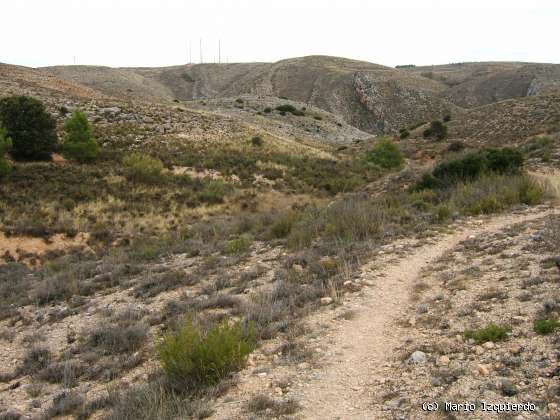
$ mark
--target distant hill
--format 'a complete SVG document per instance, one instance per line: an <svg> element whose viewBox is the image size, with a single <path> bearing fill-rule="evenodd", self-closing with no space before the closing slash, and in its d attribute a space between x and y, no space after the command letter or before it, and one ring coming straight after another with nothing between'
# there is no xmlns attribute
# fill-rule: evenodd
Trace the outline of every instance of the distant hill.
<svg viewBox="0 0 560 420"><path fill-rule="evenodd" d="M411 74L418 75L446 84L448 88L442 96L459 107L471 108L504 100L529 96L556 94L560 93L560 65L549 64L494 62L487 63L462 63L445 65L407 68L403 69Z"/></svg>
<svg viewBox="0 0 560 420"><path fill-rule="evenodd" d="M225 98L245 94L286 98L315 106L342 117L346 122L362 130L374 133L391 132L416 121L438 117L447 112L453 111L457 108L442 96L447 86L443 83L415 74L371 63L325 56L311 56L285 60L274 63L218 64L204 64L156 68L134 68L118 69L78 66L49 67L42 70L62 78L76 82L113 95L117 94L129 98L167 101L173 99L186 101L204 98Z"/></svg>

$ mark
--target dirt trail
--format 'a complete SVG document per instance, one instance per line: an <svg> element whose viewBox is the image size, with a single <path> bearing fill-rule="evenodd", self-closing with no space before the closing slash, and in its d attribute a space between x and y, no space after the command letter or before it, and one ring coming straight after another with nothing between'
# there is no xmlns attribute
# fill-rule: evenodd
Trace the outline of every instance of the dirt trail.
<svg viewBox="0 0 560 420"><path fill-rule="evenodd" d="M498 230L510 225L542 217L550 212L545 211L523 215L506 215L487 220L483 225L471 228L467 227L439 239L437 243L420 247L411 255L384 270L385 275L379 284L366 290L353 319L345 324L330 337L329 347L337 356L332 364L323 368L321 374L301 392L302 417L312 419L375 419L384 418L384 413L373 406L372 401L375 394L375 386L386 374L385 366L390 362L393 350L404 340L409 332L397 322L405 313L414 282L423 268L470 236ZM363 267L366 272L373 263L372 262Z"/></svg>

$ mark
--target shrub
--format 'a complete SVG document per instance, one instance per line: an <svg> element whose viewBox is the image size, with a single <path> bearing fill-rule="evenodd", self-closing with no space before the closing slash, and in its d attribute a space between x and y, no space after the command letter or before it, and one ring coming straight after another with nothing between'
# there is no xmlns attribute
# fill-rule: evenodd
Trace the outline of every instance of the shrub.
<svg viewBox="0 0 560 420"><path fill-rule="evenodd" d="M389 139L382 139L377 142L367 156L367 161L385 169L390 169L399 167L404 163L404 159L397 145Z"/></svg>
<svg viewBox="0 0 560 420"><path fill-rule="evenodd" d="M110 395L111 412L105 418L108 420L154 420L201 419L209 417L212 413L207 402L199 399L191 399L183 393L174 391L167 386L163 381L158 379L147 383L134 386L122 391L121 393Z"/></svg>
<svg viewBox="0 0 560 420"><path fill-rule="evenodd" d="M430 175L426 175L418 182L414 188L418 190L426 188L439 188L453 185L459 182L470 182L488 173L505 174L513 175L519 173L523 164L523 157L521 153L515 150L508 148L501 149L488 149L476 152L469 153L440 162L434 169Z"/></svg>
<svg viewBox="0 0 560 420"><path fill-rule="evenodd" d="M181 74L181 78L185 81L191 83L195 82L191 75L185 72Z"/></svg>
<svg viewBox="0 0 560 420"><path fill-rule="evenodd" d="M128 179L137 182L154 183L162 179L163 164L160 160L138 152L134 152L126 155L123 159L123 164L125 167L125 172Z"/></svg>
<svg viewBox="0 0 560 420"><path fill-rule="evenodd" d="M264 113L268 114L272 112L272 108L270 107L265 107L263 111Z"/></svg>
<svg viewBox="0 0 560 420"><path fill-rule="evenodd" d="M166 334L161 343L157 346L157 350L162 368L173 384L182 386L192 389L198 386L212 385L217 383L229 374L242 368L248 355L254 350L256 343L254 328L251 326L244 328L239 321L231 324L227 318L220 323L214 325L205 333L200 326L194 322L192 318L188 318L178 332Z"/></svg>
<svg viewBox="0 0 560 420"><path fill-rule="evenodd" d="M290 233L294 225L298 218L298 214L292 211L282 215L273 222L270 227L270 235L275 238L279 239L287 237Z"/></svg>
<svg viewBox="0 0 560 420"><path fill-rule="evenodd" d="M138 350L142 345L148 333L148 327L143 321L125 320L118 320L114 319L111 323L107 322L103 322L91 331L88 335L88 341L90 346L100 348L105 352L110 354L119 353L129 353Z"/></svg>
<svg viewBox="0 0 560 420"><path fill-rule="evenodd" d="M290 113L296 116L303 116L305 115L304 111L300 110L299 110L292 105L288 104L284 104L276 107L276 111L277 110L283 115L286 113Z"/></svg>
<svg viewBox="0 0 560 420"><path fill-rule="evenodd" d="M98 153L98 145L93 136L90 124L85 114L80 111L74 111L71 117L66 122L64 126L66 133L62 147L64 157L75 160L81 163L90 162L96 158Z"/></svg>
<svg viewBox="0 0 560 420"><path fill-rule="evenodd" d="M256 147L258 147L262 146L264 142L262 138L263 137L258 136L254 136L251 140L251 144Z"/></svg>
<svg viewBox="0 0 560 420"><path fill-rule="evenodd" d="M293 106L289 104L284 104L276 107L276 111L277 110L281 112L288 112L292 113L292 112L296 111L296 108Z"/></svg>
<svg viewBox="0 0 560 420"><path fill-rule="evenodd" d="M487 326L487 327L475 330L465 330L464 335L466 339L472 339L478 344L482 344L489 341L494 342L505 341L508 337L508 333L511 329L504 327L502 327L492 323Z"/></svg>
<svg viewBox="0 0 560 420"><path fill-rule="evenodd" d="M226 254L231 255L236 255L241 254L246 252L250 249L253 239L248 235L242 235L237 238L226 242L225 249Z"/></svg>
<svg viewBox="0 0 560 420"><path fill-rule="evenodd" d="M544 335L552 334L555 330L560 328L560 321L556 320L546 319L541 319L534 322L534 331L539 334Z"/></svg>
<svg viewBox="0 0 560 420"><path fill-rule="evenodd" d="M410 136L410 132L406 128L402 128L404 129L399 130L399 133L400 139L405 139L409 137Z"/></svg>
<svg viewBox="0 0 560 420"><path fill-rule="evenodd" d="M511 174L518 173L523 163L523 156L520 151L509 148L504 148L500 149L488 149L486 152L486 157L488 161L488 170L502 174Z"/></svg>
<svg viewBox="0 0 560 420"><path fill-rule="evenodd" d="M426 138L430 137L434 137L438 140L444 140L447 136L447 126L446 126L440 121L436 120L431 122L430 127L423 132L423 136Z"/></svg>
<svg viewBox="0 0 560 420"><path fill-rule="evenodd" d="M221 179L214 179L216 180L211 180L205 183L203 189L198 195L201 201L210 204L219 204L224 202L224 198L226 194L226 186Z"/></svg>
<svg viewBox="0 0 560 420"><path fill-rule="evenodd" d="M470 183L460 183L450 191L448 200L458 209L464 213L476 215L481 213L488 214L498 212L508 207L521 203L530 205L535 204L540 202L543 195L543 189L533 180L527 176L519 175L488 175Z"/></svg>
<svg viewBox="0 0 560 420"><path fill-rule="evenodd" d="M7 130L7 136L11 138L13 147L11 153L14 158L20 160L50 160L51 156L57 145L56 125L55 121L52 117L45 109L44 105L36 99L24 96L16 96L0 99L0 124Z"/></svg>
<svg viewBox="0 0 560 420"><path fill-rule="evenodd" d="M0 126L0 179L5 177L11 172L11 167L9 163L5 157L5 154L11 149L12 145L12 141L7 135L6 130Z"/></svg>
<svg viewBox="0 0 560 420"><path fill-rule="evenodd" d="M433 176L447 184L453 184L462 181L471 181L481 176L487 168L487 162L483 155L479 153L471 153L460 157L441 162L436 166L432 172Z"/></svg>
<svg viewBox="0 0 560 420"><path fill-rule="evenodd" d="M247 411L257 413L266 411L268 415L271 415L276 418L296 413L300 409L300 405L296 401L291 399L283 401L277 401L265 394L260 394L251 398L247 403Z"/></svg>
<svg viewBox="0 0 560 420"><path fill-rule="evenodd" d="M447 150L450 152L459 152L465 149L465 144L459 141L454 141L449 144Z"/></svg>
<svg viewBox="0 0 560 420"><path fill-rule="evenodd" d="M451 115L449 114L445 115L443 118L443 122L447 122L451 121Z"/></svg>

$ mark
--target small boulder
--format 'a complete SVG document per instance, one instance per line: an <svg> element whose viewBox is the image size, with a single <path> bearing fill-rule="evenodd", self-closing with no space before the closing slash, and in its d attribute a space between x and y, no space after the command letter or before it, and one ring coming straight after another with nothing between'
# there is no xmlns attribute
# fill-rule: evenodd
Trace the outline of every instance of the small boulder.
<svg viewBox="0 0 560 420"><path fill-rule="evenodd" d="M411 354L411 355L408 360L409 365L410 364L422 364L426 363L427 359L427 354L421 351L416 351Z"/></svg>

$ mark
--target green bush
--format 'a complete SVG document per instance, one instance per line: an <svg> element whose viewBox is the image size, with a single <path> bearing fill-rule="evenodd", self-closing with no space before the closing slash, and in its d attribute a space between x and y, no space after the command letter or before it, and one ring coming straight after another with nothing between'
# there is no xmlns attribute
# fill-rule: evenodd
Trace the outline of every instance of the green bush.
<svg viewBox="0 0 560 420"><path fill-rule="evenodd" d="M162 342L156 346L162 368L173 384L191 389L201 386L212 385L217 383L229 374L242 368L248 355L254 350L256 343L254 327L250 326L245 329L239 321L231 324L227 318L220 323L213 326L205 333L200 326L195 323L192 318L188 318L178 332L165 334Z"/></svg>
<svg viewBox="0 0 560 420"><path fill-rule="evenodd" d="M542 319L534 321L534 331L539 334L543 335L547 335L552 333L560 328L560 321L556 320L546 319Z"/></svg>
<svg viewBox="0 0 560 420"><path fill-rule="evenodd" d="M276 111L277 110L281 112L287 112L292 113L298 110L293 106L289 104L284 104L276 107Z"/></svg>
<svg viewBox="0 0 560 420"><path fill-rule="evenodd" d="M162 176L163 164L160 160L138 152L133 152L128 154L124 157L122 162L125 168L125 173L128 179L135 182L155 183L161 180Z"/></svg>
<svg viewBox="0 0 560 420"><path fill-rule="evenodd" d="M85 114L80 111L74 111L71 117L65 122L64 128L66 133L62 147L63 156L81 163L92 162L97 157L98 151L98 145L93 136L91 126Z"/></svg>
<svg viewBox="0 0 560 420"><path fill-rule="evenodd" d="M444 140L447 136L447 126L440 121L436 120L431 122L430 127L423 131L423 136L426 138L430 137L434 137L438 140Z"/></svg>
<svg viewBox="0 0 560 420"><path fill-rule="evenodd" d="M7 135L7 131L0 126L0 179L6 177L11 171L11 167L9 163L5 157L5 154L11 149L12 145L12 141Z"/></svg>
<svg viewBox="0 0 560 420"><path fill-rule="evenodd" d="M191 75L185 72L181 74L181 78L185 81L189 83L193 83L194 81L194 80Z"/></svg>
<svg viewBox="0 0 560 420"><path fill-rule="evenodd" d="M276 107L276 111L277 109L281 114L284 113L290 113L296 116L304 116L305 112L301 110L299 110L293 106L289 104L284 104Z"/></svg>
<svg viewBox="0 0 560 420"><path fill-rule="evenodd" d="M224 202L224 198L226 194L226 186L221 179L214 179L206 182L202 190L198 195L201 201L210 204L219 204Z"/></svg>
<svg viewBox="0 0 560 420"><path fill-rule="evenodd" d="M505 341L508 337L508 332L510 332L510 328L502 327L492 323L484 328L473 330L465 330L464 335L465 339L472 339L478 344L482 344L489 341L494 342Z"/></svg>
<svg viewBox="0 0 560 420"><path fill-rule="evenodd" d="M278 218L271 224L269 232L272 237L279 239L287 237L290 233L294 225L298 219L298 215L295 211L291 211L282 215Z"/></svg>
<svg viewBox="0 0 560 420"><path fill-rule="evenodd" d="M501 174L514 174L519 172L523 164L523 156L520 151L509 148L504 148L500 149L489 149L485 152L488 163L488 170Z"/></svg>
<svg viewBox="0 0 560 420"><path fill-rule="evenodd" d="M272 112L272 108L270 107L265 107L263 110L264 113L268 114Z"/></svg>
<svg viewBox="0 0 560 420"><path fill-rule="evenodd" d="M471 153L439 163L432 172L433 176L447 185L454 184L461 181L471 181L481 176L487 170L487 162L484 155L478 153Z"/></svg>
<svg viewBox="0 0 560 420"><path fill-rule="evenodd" d="M264 143L262 137L258 136L254 136L251 140L251 144L256 147L259 147L263 145Z"/></svg>
<svg viewBox="0 0 560 420"><path fill-rule="evenodd" d="M249 235L242 235L237 238L227 241L225 246L225 250L226 254L231 255L236 255L248 252L252 244L253 240Z"/></svg>
<svg viewBox="0 0 560 420"><path fill-rule="evenodd" d="M404 159L400 150L396 144L389 139L382 139L377 142L367 156L367 161L385 169L390 169L400 167L404 163Z"/></svg>
<svg viewBox="0 0 560 420"><path fill-rule="evenodd" d="M446 114L443 118L443 122L447 122L451 121L451 117L452 118L450 114Z"/></svg>
<svg viewBox="0 0 560 420"><path fill-rule="evenodd" d="M498 175L494 174L484 176L477 180L469 183L460 183L449 191L444 193L457 209L466 214L476 215L481 213L486 214L496 213L514 205L523 204L533 205L540 202L544 193L542 188L533 180L527 176L523 175Z"/></svg>
<svg viewBox="0 0 560 420"><path fill-rule="evenodd" d="M399 135L400 139L405 139L409 137L410 135L410 133L408 129L404 128L400 130L399 131Z"/></svg>
<svg viewBox="0 0 560 420"><path fill-rule="evenodd" d="M514 175L520 173L523 162L523 157L520 152L509 148L501 149L487 149L475 152L466 153L460 156L451 158L439 163L433 170L431 174L427 174L415 185L414 189L419 190L427 188L439 188L448 187L456 184L460 182L470 182L479 178L483 175L492 173Z"/></svg>
<svg viewBox="0 0 560 420"><path fill-rule="evenodd" d="M50 160L52 154L55 150L57 146L56 124L54 119L45 109L44 105L36 99L24 96L15 96L0 99L0 124L7 130L7 136L12 139L12 149L11 153L14 158L18 160Z"/></svg>

